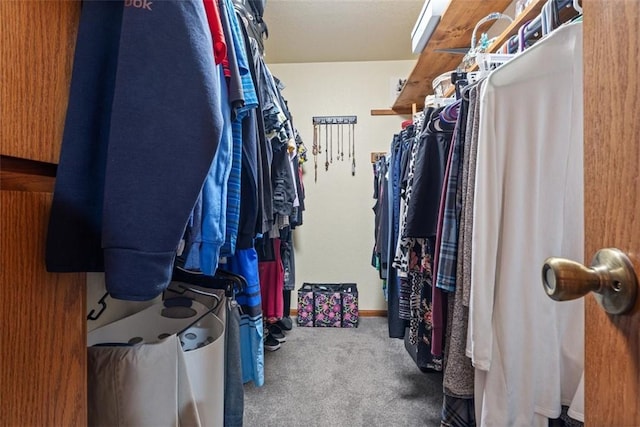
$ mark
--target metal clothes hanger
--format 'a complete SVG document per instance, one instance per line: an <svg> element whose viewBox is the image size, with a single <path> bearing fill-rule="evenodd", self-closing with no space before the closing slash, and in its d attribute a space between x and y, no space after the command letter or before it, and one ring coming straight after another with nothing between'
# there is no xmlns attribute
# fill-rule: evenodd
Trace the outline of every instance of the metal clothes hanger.
<svg viewBox="0 0 640 427"><path fill-rule="evenodd" d="M105 291L105 294L99 299L98 304L100 305L100 309L96 312L96 310L95 309L91 309L87 316L87 320L92 320L94 321L98 319L103 313L107 308L106 299L109 295L109 293Z"/></svg>
<svg viewBox="0 0 640 427"><path fill-rule="evenodd" d="M246 280L241 276L218 268L213 276L198 272L187 270L180 266L175 266L173 272L172 281L185 283L212 289L220 289L225 291L225 296L230 297L234 297L235 293L243 291L246 285Z"/></svg>

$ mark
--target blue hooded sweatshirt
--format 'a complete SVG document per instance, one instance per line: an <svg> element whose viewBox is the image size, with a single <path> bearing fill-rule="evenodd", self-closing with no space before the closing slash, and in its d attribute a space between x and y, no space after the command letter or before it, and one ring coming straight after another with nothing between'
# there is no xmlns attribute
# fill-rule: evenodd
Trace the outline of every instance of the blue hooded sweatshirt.
<svg viewBox="0 0 640 427"><path fill-rule="evenodd" d="M220 81L214 64L212 42L203 4L201 0L140 0L106 1L85 0L82 7L65 128L48 233L46 260L49 271L105 271L107 290L113 298L132 300L149 300L160 294L170 282L175 255L186 224L213 159L221 137Z"/></svg>

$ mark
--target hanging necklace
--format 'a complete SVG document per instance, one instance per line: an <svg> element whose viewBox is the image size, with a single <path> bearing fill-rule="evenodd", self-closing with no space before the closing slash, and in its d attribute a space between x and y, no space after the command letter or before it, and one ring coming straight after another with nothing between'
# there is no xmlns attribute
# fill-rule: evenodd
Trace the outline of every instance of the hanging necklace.
<svg viewBox="0 0 640 427"><path fill-rule="evenodd" d="M335 126L331 125L330 130L330 163L333 163L333 133L334 127Z"/></svg>
<svg viewBox="0 0 640 427"><path fill-rule="evenodd" d="M313 129L314 134L313 135L313 140L312 153L314 157L314 182L317 182L317 177L318 147L318 126L314 124Z"/></svg>
<svg viewBox="0 0 640 427"><path fill-rule="evenodd" d="M351 151L351 125L349 125L348 130L348 156L350 159L352 154Z"/></svg>
<svg viewBox="0 0 640 427"><path fill-rule="evenodd" d="M325 164L325 171L328 171L329 165L329 150L328 146L329 142L328 135L329 127L328 129L328 124L325 124L325 159L326 157Z"/></svg>
<svg viewBox="0 0 640 427"><path fill-rule="evenodd" d="M341 161L344 161L344 124L341 124L340 128L341 134L341 139L340 137L341 143Z"/></svg>
<svg viewBox="0 0 640 427"><path fill-rule="evenodd" d="M352 146L353 146L352 151L352 176L355 176L355 169L356 165L355 158L355 126L356 125L352 124L351 125L353 129L352 134L353 139Z"/></svg>

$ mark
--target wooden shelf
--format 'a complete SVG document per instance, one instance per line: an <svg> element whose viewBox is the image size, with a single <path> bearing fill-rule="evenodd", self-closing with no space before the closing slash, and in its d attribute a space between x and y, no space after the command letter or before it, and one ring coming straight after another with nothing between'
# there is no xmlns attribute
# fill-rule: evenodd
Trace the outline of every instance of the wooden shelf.
<svg viewBox="0 0 640 427"><path fill-rule="evenodd" d="M399 113L391 109L371 109L370 114L372 116L397 115L399 114ZM410 111L406 114L410 114L411 112Z"/></svg>
<svg viewBox="0 0 640 427"><path fill-rule="evenodd" d="M494 41L486 51L490 53L496 53L508 39L517 34L522 25L536 18L541 12L543 7L547 0L533 0L521 14L517 16L514 20ZM568 11L566 9L560 12L560 19L562 23L567 19L571 18L576 15L576 12L572 9ZM455 88L450 88L445 94L445 98L453 95ZM466 70L469 72L478 70L478 66L475 64Z"/></svg>
<svg viewBox="0 0 640 427"><path fill-rule="evenodd" d="M475 24L491 12L502 12L511 4L512 0L489 0L483 1L451 0L441 18L440 22L418 60L406 83L391 109L400 114L410 113L412 104L416 104L419 109L423 109L425 96L433 93L432 80L445 72L454 70L459 64L462 59L460 55L437 51L438 49L457 48L468 48Z"/></svg>
<svg viewBox="0 0 640 427"><path fill-rule="evenodd" d="M494 41L488 48L487 52L494 53L500 49L505 42L512 36L516 34L521 26L534 18L541 13L542 8L547 0L533 0L525 9ZM455 90L454 88L450 88L445 94L445 98L451 96ZM479 68L475 63L473 66L465 71L475 71Z"/></svg>

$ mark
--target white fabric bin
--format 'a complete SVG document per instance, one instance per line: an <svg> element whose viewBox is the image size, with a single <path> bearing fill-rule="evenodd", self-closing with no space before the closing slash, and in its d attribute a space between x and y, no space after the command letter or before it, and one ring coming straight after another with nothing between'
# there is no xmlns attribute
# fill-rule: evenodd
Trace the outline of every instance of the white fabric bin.
<svg viewBox="0 0 640 427"><path fill-rule="evenodd" d="M224 324L208 307L196 301L189 300L190 307L182 306L174 300L167 308L164 302L155 304L140 312L94 330L88 334L89 426L147 426L151 427L170 426L181 426L223 427L224 414Z"/></svg>

